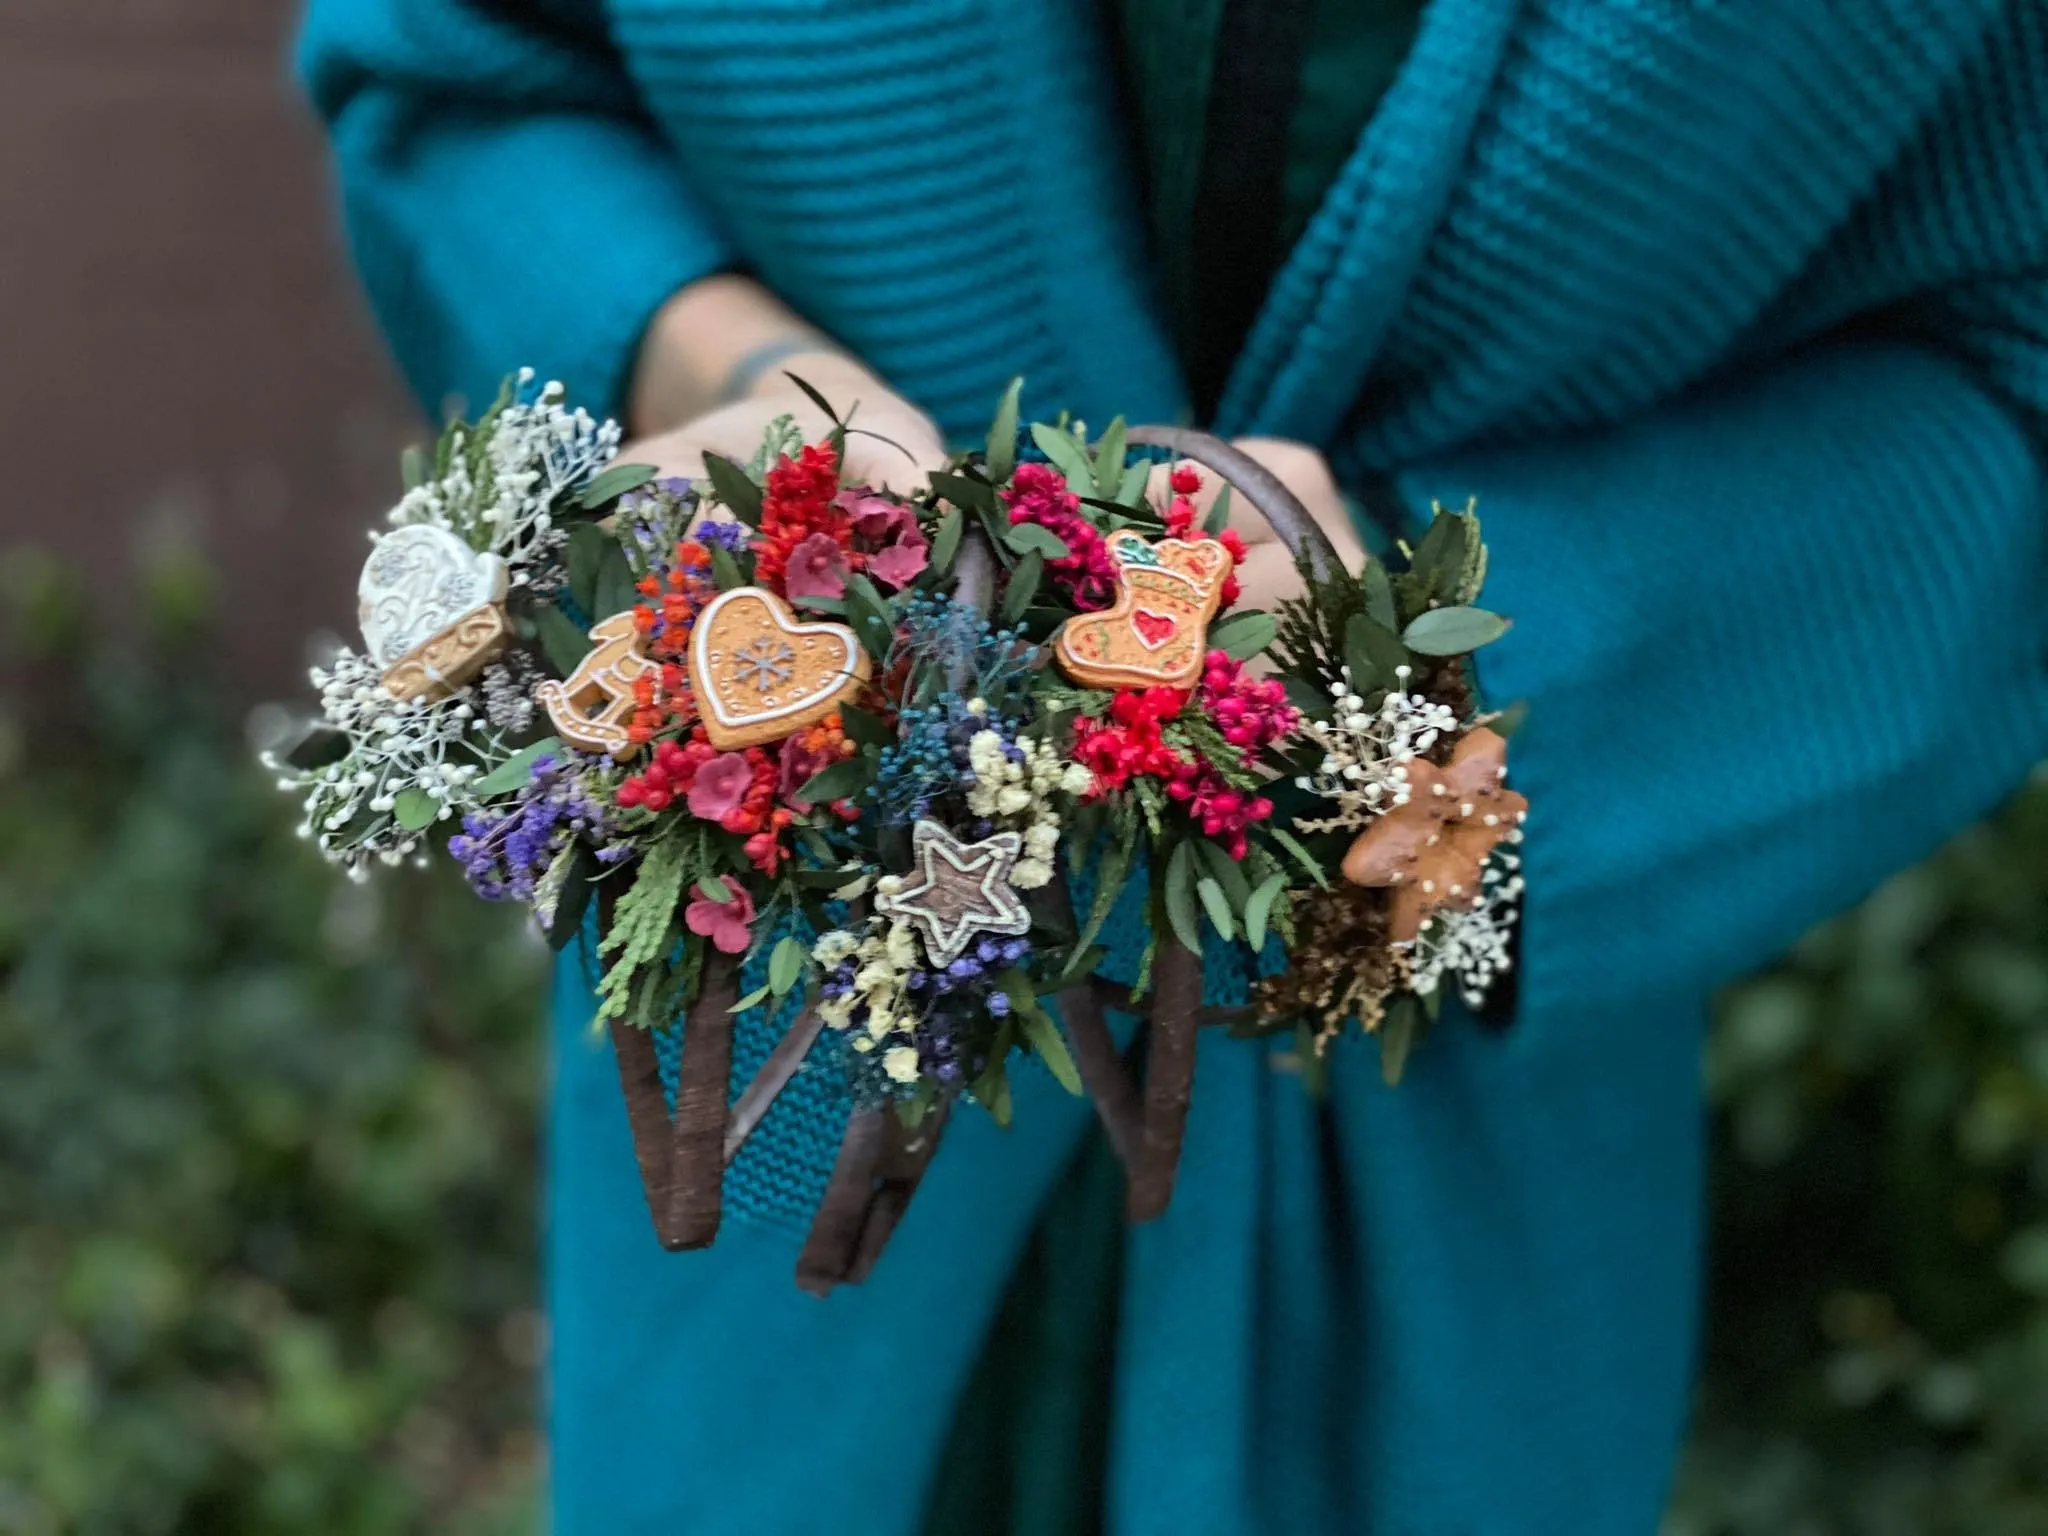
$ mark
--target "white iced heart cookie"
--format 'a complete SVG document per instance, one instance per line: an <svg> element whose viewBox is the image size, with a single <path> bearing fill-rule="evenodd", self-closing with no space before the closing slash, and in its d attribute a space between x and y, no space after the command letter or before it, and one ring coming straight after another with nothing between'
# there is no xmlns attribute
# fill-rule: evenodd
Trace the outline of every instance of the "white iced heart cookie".
<svg viewBox="0 0 2048 1536"><path fill-rule="evenodd" d="M403 698L447 692L467 681L503 646L509 634L501 605L507 589L508 569L500 557L475 550L451 530L419 523L382 535L365 563L358 585L359 620L369 657L385 670L385 686Z"/></svg>

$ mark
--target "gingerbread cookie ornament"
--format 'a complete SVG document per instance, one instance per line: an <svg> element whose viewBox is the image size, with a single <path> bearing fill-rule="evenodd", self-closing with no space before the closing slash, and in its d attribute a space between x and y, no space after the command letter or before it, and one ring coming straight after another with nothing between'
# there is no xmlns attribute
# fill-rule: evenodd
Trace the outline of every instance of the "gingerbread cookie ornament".
<svg viewBox="0 0 2048 1536"><path fill-rule="evenodd" d="M780 740L821 719L858 692L869 676L869 659L852 628L838 623L797 621L786 603L774 593L753 586L721 592L699 615L691 633L690 670L701 722L714 746L732 751Z"/></svg>
<svg viewBox="0 0 2048 1536"><path fill-rule="evenodd" d="M931 963L943 968L959 958L979 933L1016 937L1029 931L1032 919L1009 879L1022 850L1022 838L1015 832L1003 832L973 843L963 843L939 823L921 819L913 827L913 851L918 869L877 894L876 910L910 924L919 932Z"/></svg>
<svg viewBox="0 0 2048 1536"><path fill-rule="evenodd" d="M1385 812L1355 840L1342 863L1342 874L1356 885L1391 889L1390 936L1396 942L1412 941L1432 912L1445 907L1471 908L1482 899L1485 863L1501 843L1516 839L1527 811L1526 798L1504 787L1506 741L1483 725L1466 733L1442 768L1418 757L1407 765L1408 799Z"/></svg>
<svg viewBox="0 0 2048 1536"><path fill-rule="evenodd" d="M1062 673L1079 685L1095 688L1161 686L1187 689L1201 677L1208 624L1220 602L1222 588L1234 565L1228 550L1214 539L1148 541L1128 528L1111 534L1105 542L1118 567L1115 601L1109 609L1068 618L1054 640L1054 657Z"/></svg>
<svg viewBox="0 0 2048 1536"><path fill-rule="evenodd" d="M380 536L363 568L358 585L359 622L370 658L383 668L384 687L401 699L444 697L464 685L503 649L511 636L503 605L509 574L502 558L476 550L448 528L415 523Z"/></svg>
<svg viewBox="0 0 2048 1536"><path fill-rule="evenodd" d="M592 647L567 680L543 682L535 692L561 739L586 752L608 754L621 761L639 750L628 734L628 722L636 703L635 684L656 665L639 650L640 635L634 612L629 611L609 616L590 631Z"/></svg>

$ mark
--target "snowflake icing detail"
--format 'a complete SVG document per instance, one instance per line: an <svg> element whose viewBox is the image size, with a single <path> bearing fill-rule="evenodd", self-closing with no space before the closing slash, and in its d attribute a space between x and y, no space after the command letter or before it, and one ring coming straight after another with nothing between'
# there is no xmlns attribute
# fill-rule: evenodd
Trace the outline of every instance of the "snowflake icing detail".
<svg viewBox="0 0 2048 1536"><path fill-rule="evenodd" d="M734 681L742 685L752 684L761 694L791 679L794 671L794 653L788 644L768 635L761 635L734 653L732 660Z"/></svg>

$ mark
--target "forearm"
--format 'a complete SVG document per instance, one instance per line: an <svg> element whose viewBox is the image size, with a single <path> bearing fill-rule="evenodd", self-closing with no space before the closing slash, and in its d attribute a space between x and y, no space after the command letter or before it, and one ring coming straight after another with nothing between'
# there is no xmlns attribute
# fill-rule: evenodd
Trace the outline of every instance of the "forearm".
<svg viewBox="0 0 2048 1536"><path fill-rule="evenodd" d="M785 372L797 374L833 400L873 395L880 387L877 377L753 278L720 272L682 287L659 309L642 340L634 369L629 405L631 433L643 437L673 430L720 406L773 386Z"/></svg>

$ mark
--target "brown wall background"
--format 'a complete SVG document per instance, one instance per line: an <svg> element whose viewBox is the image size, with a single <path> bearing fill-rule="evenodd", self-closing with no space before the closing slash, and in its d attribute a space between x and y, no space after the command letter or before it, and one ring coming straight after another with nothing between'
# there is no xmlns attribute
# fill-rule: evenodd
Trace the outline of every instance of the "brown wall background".
<svg viewBox="0 0 2048 1536"><path fill-rule="evenodd" d="M101 610L117 615L139 551L178 539L196 542L220 572L220 657L231 703L298 692L306 632L319 625L347 633L365 530L397 495L396 449L424 431L383 354L346 266L320 135L288 76L294 0L0 0L0 561L26 542L87 566Z"/></svg>

